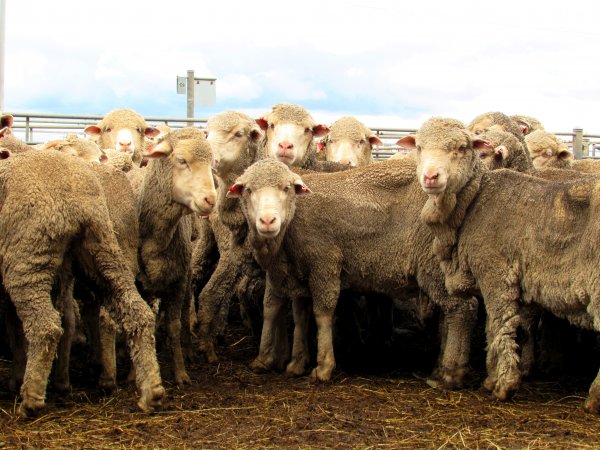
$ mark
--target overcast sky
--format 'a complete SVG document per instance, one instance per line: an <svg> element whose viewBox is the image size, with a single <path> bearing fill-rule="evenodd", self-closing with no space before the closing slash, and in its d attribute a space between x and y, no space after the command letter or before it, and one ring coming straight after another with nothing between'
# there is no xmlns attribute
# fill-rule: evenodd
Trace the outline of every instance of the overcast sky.
<svg viewBox="0 0 600 450"><path fill-rule="evenodd" d="M343 115L354 115L372 127L417 127L432 115L450 116L467 122L480 113L491 111L537 116L551 131L568 131L575 127L600 134L600 1L546 1L423 0L408 2L395 0L197 1L93 1L57 0L49 1L6 0L5 85L5 111L76 114L103 114L115 108L130 107L147 116L186 117L186 96L176 94L176 75L183 76L192 68L197 77L217 77L217 99L215 108L196 108L196 117L207 117L224 110L237 108L257 118L277 102L294 102L306 107L319 122L330 123Z"/></svg>

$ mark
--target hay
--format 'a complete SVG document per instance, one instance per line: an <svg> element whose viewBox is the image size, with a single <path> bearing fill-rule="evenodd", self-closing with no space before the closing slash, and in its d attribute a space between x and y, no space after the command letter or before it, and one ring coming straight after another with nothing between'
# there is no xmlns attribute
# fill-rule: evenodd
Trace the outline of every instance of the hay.
<svg viewBox="0 0 600 450"><path fill-rule="evenodd" d="M162 410L152 414L140 413L134 409L136 394L132 388L122 388L109 397L90 386L82 386L76 375L72 393L62 403L49 391L49 403L44 414L35 419L22 419L15 416L16 404L14 396L0 387L0 446L7 448L182 448L346 448L426 448L439 449L462 448L563 448L578 449L597 448L600 418L583 412L581 407L589 379L572 382L525 382L512 401L503 403L492 401L487 393L477 388L448 392L430 388L420 379L410 374L389 373L384 376L359 376L337 371L332 383L313 385L305 378L290 379L280 374L255 375L246 368L256 352L255 341L239 330L228 337L220 365L214 366L198 363L188 365L195 384L181 390L167 383L168 398ZM8 361L0 360L0 382L5 386L8 375ZM165 371L164 378L169 381L171 375Z"/></svg>

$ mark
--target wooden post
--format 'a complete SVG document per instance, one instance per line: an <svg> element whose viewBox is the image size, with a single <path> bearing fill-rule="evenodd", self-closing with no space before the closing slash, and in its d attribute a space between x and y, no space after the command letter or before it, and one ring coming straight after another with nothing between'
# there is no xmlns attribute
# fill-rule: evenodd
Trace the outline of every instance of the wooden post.
<svg viewBox="0 0 600 450"><path fill-rule="evenodd" d="M576 129L573 129L573 152L575 160L582 159L583 137L583 130L578 128L574 128Z"/></svg>
<svg viewBox="0 0 600 450"><path fill-rule="evenodd" d="M188 70L187 73L187 118L191 119L194 118L194 89L195 85L194 70ZM193 126L193 123L189 122L187 126Z"/></svg>

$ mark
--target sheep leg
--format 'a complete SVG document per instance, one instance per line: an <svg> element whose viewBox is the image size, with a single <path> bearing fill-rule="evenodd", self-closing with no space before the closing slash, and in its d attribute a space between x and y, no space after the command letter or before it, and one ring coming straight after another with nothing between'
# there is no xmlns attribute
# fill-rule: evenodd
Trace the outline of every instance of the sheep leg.
<svg viewBox="0 0 600 450"><path fill-rule="evenodd" d="M492 391L493 395L501 401L507 400L519 388L521 375L519 368L520 361L516 339L517 330L521 319L519 315L518 298L511 295L509 290L495 296L491 293L486 293L482 287L487 315L486 329L488 345L486 363L488 372L488 376L483 386Z"/></svg>
<svg viewBox="0 0 600 450"><path fill-rule="evenodd" d="M218 312L224 310L228 312L230 302L240 275L240 264L230 258L230 252L225 252L221 255L216 268L208 282L202 290L199 297L199 309L198 316L199 330L198 335L199 345L199 349L205 356L209 363L214 363L218 362L218 357L215 352L214 341L216 329L223 328L217 323L219 319L226 321L227 316L226 312Z"/></svg>
<svg viewBox="0 0 600 450"><path fill-rule="evenodd" d="M334 310L330 308L325 308L313 307L317 326L317 367L312 370L311 377L312 381L329 381L335 366L335 360L333 346L332 326L333 320Z"/></svg>
<svg viewBox="0 0 600 450"><path fill-rule="evenodd" d="M117 325L111 317L106 308L101 306L98 311L99 324L98 325L98 335L101 364L102 369L99 380L99 386L103 389L110 391L116 389L116 348L115 348L117 329Z"/></svg>
<svg viewBox="0 0 600 450"><path fill-rule="evenodd" d="M444 389L456 389L462 387L464 377L468 370L470 353L471 336L477 317L477 300L473 298L469 299L458 299L453 303L461 306L449 310L443 311L443 316L441 330L442 334L440 351L439 366L434 370ZM428 384L433 385L434 381L428 380Z"/></svg>
<svg viewBox="0 0 600 450"><path fill-rule="evenodd" d="M181 342L181 321L183 298L186 293L185 287L180 287L174 296L165 302L165 314L167 333L169 338L173 361L173 369L175 381L179 386L186 384L190 384L191 380L186 371Z"/></svg>
<svg viewBox="0 0 600 450"><path fill-rule="evenodd" d="M282 338L280 326L282 322L285 323L285 319L284 315L285 311L286 299L275 295L272 291L271 284L267 276L267 281L263 305L263 325L259 349L259 354L250 365L251 369L256 372L263 372L275 369L279 360L278 350L281 344L277 341Z"/></svg>
<svg viewBox="0 0 600 450"><path fill-rule="evenodd" d="M87 232L81 248L82 254L80 261L89 263L91 258L92 263L86 268L90 272L96 272L99 279L103 280L106 290L104 294L108 300L107 305L123 328L126 336L131 359L136 371L136 384L141 393L137 406L144 411L150 411L161 404L165 394L160 375L160 371L156 355L155 340L155 323L154 316L150 307L140 296L135 286L133 275L123 262L123 257L113 235L103 222L93 224L87 228Z"/></svg>
<svg viewBox="0 0 600 450"><path fill-rule="evenodd" d="M309 299L293 299L292 305L294 321L294 329L292 353L291 361L286 368L286 373L293 376L299 376L305 374L309 360L308 337L309 315L309 309L310 303Z"/></svg>
<svg viewBox="0 0 600 450"><path fill-rule="evenodd" d="M76 321L74 307L74 300L73 293L74 280L70 271L60 276L59 298L56 300L63 317L63 324L64 332L61 337L58 345L56 362L55 367L55 375L54 386L60 392L66 392L70 389L69 366L71 348L76 325Z"/></svg>
<svg viewBox="0 0 600 450"><path fill-rule="evenodd" d="M53 271L47 269L56 261L46 260L40 261L33 267L28 265L23 261L14 265L20 268L18 273L14 270L4 276L5 287L15 307L17 314L21 321L25 338L27 342L27 360L20 392L22 400L18 409L19 415L30 416L38 412L44 405L47 384L60 337L63 333L60 315L53 306L51 296L53 281ZM42 255L33 255L34 258Z"/></svg>
<svg viewBox="0 0 600 450"><path fill-rule="evenodd" d="M191 287L191 283L188 283L183 299L181 318L181 342L182 350L187 360L191 361L193 357L192 344L192 336L191 313L193 306ZM187 279L191 279L191 273L189 278Z"/></svg>
<svg viewBox="0 0 600 450"><path fill-rule="evenodd" d="M525 335L525 340L521 345L521 350L520 369L523 377L528 377L533 371L535 363L535 332L539 323L540 313L539 309L533 305L526 305L521 308L521 328Z"/></svg>

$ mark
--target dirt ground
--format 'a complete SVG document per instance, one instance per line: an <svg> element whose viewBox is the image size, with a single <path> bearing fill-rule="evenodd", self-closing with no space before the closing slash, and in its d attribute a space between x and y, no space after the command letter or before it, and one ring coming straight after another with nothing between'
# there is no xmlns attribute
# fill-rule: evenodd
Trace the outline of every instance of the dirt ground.
<svg viewBox="0 0 600 450"><path fill-rule="evenodd" d="M479 386L483 374L475 371L472 387L460 391L448 392L428 387L422 378L424 371L414 365L411 370L375 371L349 369L340 364L331 383L314 385L306 377L291 379L281 374L255 374L247 368L256 352L256 342L240 325L232 327L220 348L221 364L212 367L200 361L187 365L194 384L181 389L170 384L171 376L167 369L163 375L168 396L163 409L150 415L135 410L136 397L134 388L123 387L111 396L104 396L96 387L85 361L74 362L72 393L66 398L58 398L49 388L48 405L43 414L34 419L18 418L15 413L17 398L6 389L10 362L0 359L0 448L225 448L422 448L426 449L455 448L533 448L552 449L600 448L600 417L584 413L581 407L591 380L590 376L542 381L526 381L513 400L506 403L494 402ZM161 367L166 365L161 355Z"/></svg>

